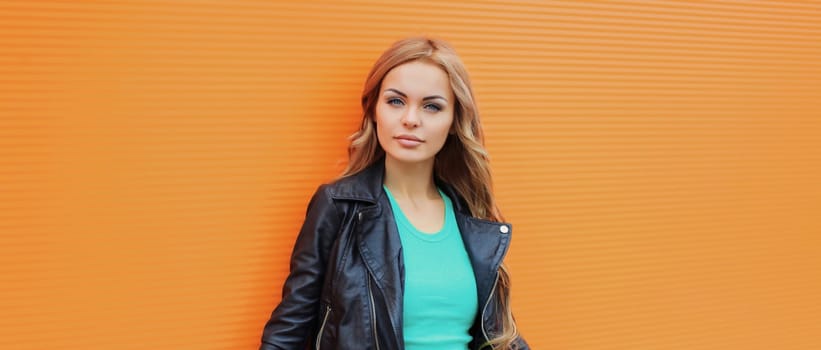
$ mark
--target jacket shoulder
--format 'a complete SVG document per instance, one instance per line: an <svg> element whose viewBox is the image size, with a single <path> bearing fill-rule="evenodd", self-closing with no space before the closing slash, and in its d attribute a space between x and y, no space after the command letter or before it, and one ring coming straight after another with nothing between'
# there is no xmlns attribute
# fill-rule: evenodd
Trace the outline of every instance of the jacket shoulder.
<svg viewBox="0 0 821 350"><path fill-rule="evenodd" d="M376 203L381 191L382 184L380 179L373 179L363 172L349 176L338 178L322 185L332 199L339 200L347 200L362 201Z"/></svg>

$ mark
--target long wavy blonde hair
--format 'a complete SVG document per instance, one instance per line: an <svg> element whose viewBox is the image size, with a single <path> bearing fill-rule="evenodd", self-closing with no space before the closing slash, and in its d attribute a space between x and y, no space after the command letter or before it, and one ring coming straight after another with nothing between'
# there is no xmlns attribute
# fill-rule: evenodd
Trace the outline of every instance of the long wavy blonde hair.
<svg viewBox="0 0 821 350"><path fill-rule="evenodd" d="M460 58L449 44L441 40L423 37L413 37L398 41L385 51L373 66L365 82L361 99L363 114L361 127L349 137L350 143L348 150L349 162L341 177L356 174L382 158L385 153L378 141L375 124L375 108L383 79L391 69L410 61L423 60L437 65L447 73L452 91L456 99L452 130L441 150L435 155L434 170L435 176L452 186L467 204L472 215L479 218L500 222L504 220L492 194L492 181L487 152L484 147L484 137L468 74ZM506 267L503 263L499 269L499 281L495 295L501 310L502 332L484 345L496 349L513 349L515 341L519 334L510 307L510 278Z"/></svg>

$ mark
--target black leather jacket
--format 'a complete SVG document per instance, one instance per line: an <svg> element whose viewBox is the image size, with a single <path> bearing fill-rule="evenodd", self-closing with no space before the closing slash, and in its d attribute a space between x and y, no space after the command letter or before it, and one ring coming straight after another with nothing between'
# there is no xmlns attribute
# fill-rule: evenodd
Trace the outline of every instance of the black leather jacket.
<svg viewBox="0 0 821 350"><path fill-rule="evenodd" d="M403 312L404 268L400 241L389 201L383 194L384 161L380 160L358 174L319 186L309 203L305 220L297 238L291 258L290 273L284 284L281 303L274 310L263 331L261 350L289 349L404 349L402 316ZM480 304L476 320L470 331L473 337L469 349L476 349L500 329L497 299L491 295L497 281L497 270L509 246L511 225L471 217L465 204L450 186L437 180L437 184L452 200L459 228L475 274ZM523 338L519 338L519 349L529 349Z"/></svg>

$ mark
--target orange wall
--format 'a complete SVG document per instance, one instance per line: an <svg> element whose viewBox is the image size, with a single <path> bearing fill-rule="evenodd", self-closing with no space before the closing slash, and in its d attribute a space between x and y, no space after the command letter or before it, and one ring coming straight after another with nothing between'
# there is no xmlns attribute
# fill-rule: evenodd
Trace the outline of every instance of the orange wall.
<svg viewBox="0 0 821 350"><path fill-rule="evenodd" d="M0 349L253 349L280 292L291 247L311 192L341 169L347 137L359 123L358 94L370 65L391 42L406 35L430 34L452 41L471 71L484 122L501 207L514 226L513 246L507 259L514 277L514 306L524 334L536 349L821 349L821 142L821 5L804 2L633 2L519 2L483 1L339 4L331 1L292 4L264 1L120 1L116 2L2 1L0 5L0 266Z"/></svg>

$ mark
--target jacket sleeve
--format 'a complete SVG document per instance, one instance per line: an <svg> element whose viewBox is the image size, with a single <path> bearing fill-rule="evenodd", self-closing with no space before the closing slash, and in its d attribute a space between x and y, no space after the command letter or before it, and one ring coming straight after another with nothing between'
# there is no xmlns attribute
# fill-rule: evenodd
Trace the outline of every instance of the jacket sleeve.
<svg viewBox="0 0 821 350"><path fill-rule="evenodd" d="M305 349L317 326L319 302L329 251L335 240L341 221L339 214L327 191L327 185L320 185L308 204L305 220L297 237L290 259L290 272L284 283L281 301L273 311L269 320L265 325L262 336L260 350L278 350Z"/></svg>

